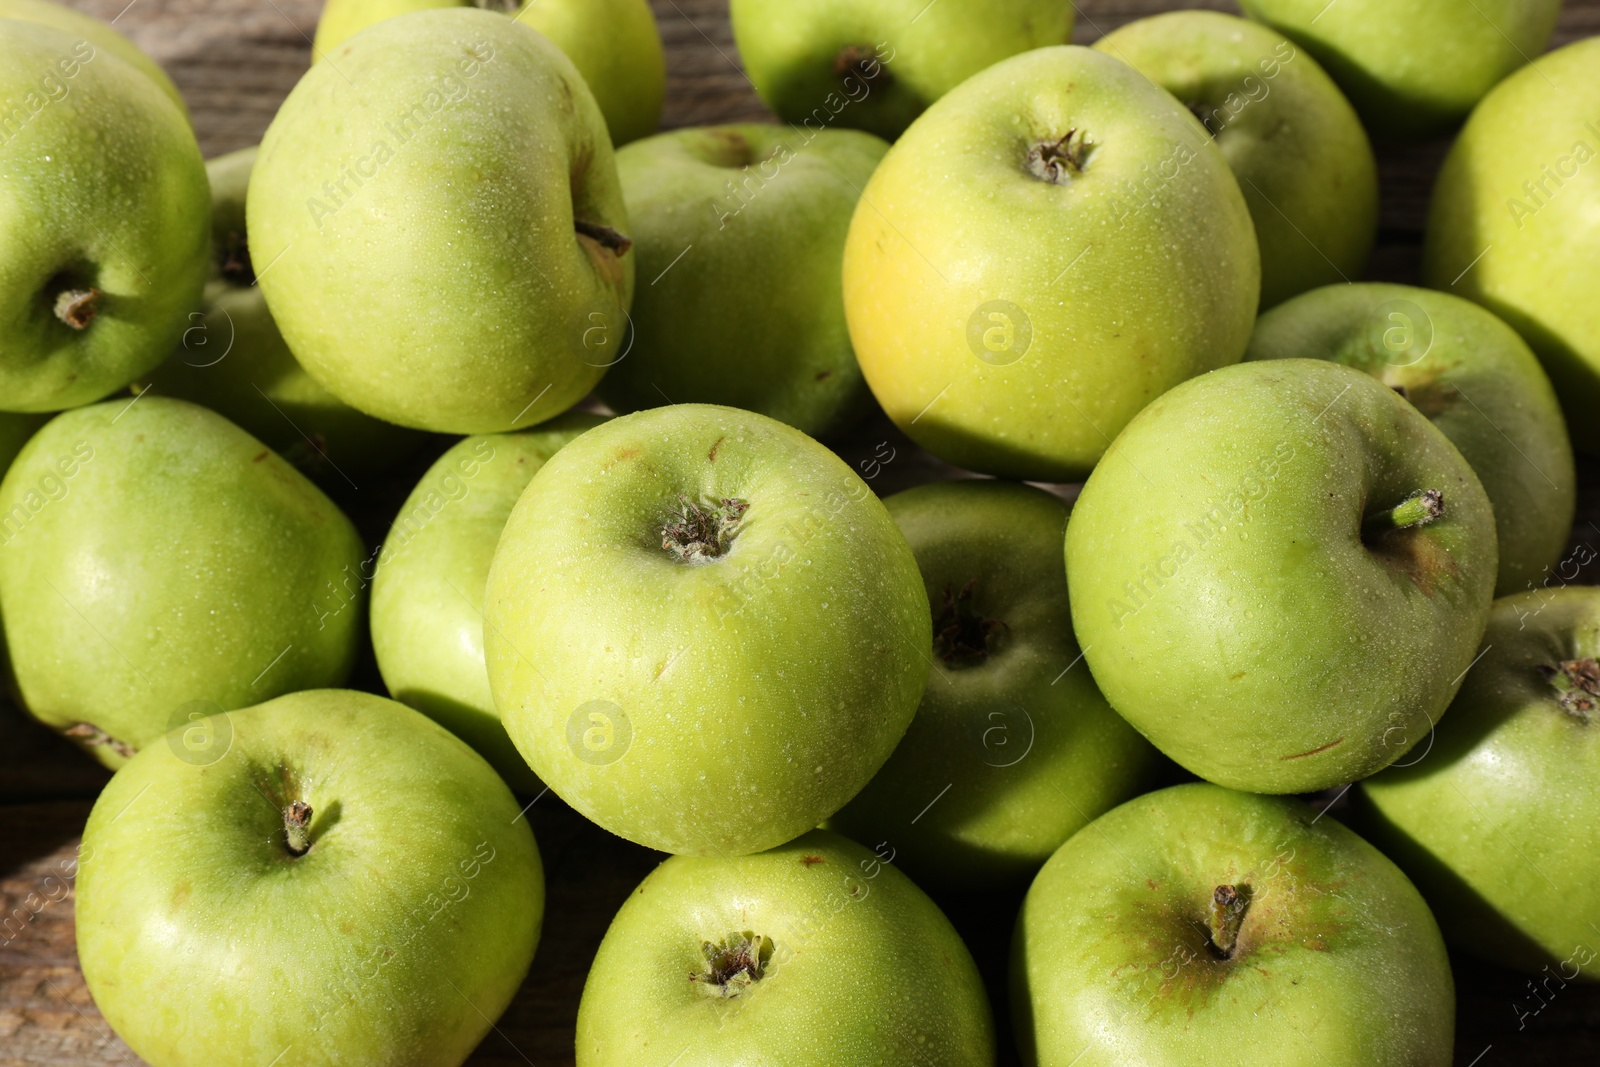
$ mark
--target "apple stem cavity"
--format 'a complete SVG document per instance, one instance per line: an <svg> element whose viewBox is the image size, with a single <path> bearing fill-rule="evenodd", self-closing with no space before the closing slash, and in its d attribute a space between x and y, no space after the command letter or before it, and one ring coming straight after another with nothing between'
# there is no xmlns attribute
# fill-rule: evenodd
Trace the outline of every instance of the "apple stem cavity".
<svg viewBox="0 0 1600 1067"><path fill-rule="evenodd" d="M232 284L242 287L253 286L256 281L246 235L230 229L223 237L219 250L218 269L223 278Z"/></svg>
<svg viewBox="0 0 1600 1067"><path fill-rule="evenodd" d="M58 320L75 330L81 331L87 329L98 313L102 292L96 288L91 287L87 289L69 289L58 294L54 303L54 313Z"/></svg>
<svg viewBox="0 0 1600 1067"><path fill-rule="evenodd" d="M610 251L619 258L628 252L633 243L630 239L615 229L605 225L578 219L574 223L574 229L578 234L589 238Z"/></svg>
<svg viewBox="0 0 1600 1067"><path fill-rule="evenodd" d="M1236 947L1241 926L1251 900L1252 893L1248 884L1230 885L1218 885L1214 891L1209 911L1210 943L1216 954L1223 959L1231 959Z"/></svg>
<svg viewBox="0 0 1600 1067"><path fill-rule="evenodd" d="M679 496L679 509L661 527L662 547L679 562L694 563L720 558L728 551L741 528L744 516L749 506L746 501L725 497L715 504L702 504L692 501L686 496Z"/></svg>
<svg viewBox="0 0 1600 1067"><path fill-rule="evenodd" d="M846 79L853 75L870 86L883 87L891 83L893 79L888 69L879 58L875 48L862 45L847 45L834 58L833 71L837 78Z"/></svg>
<svg viewBox="0 0 1600 1067"><path fill-rule="evenodd" d="M287 848L291 855L298 857L303 855L310 849L310 826L314 810L307 804L298 800L292 802L283 809L283 816Z"/></svg>
<svg viewBox="0 0 1600 1067"><path fill-rule="evenodd" d="M1092 154L1094 146L1084 130L1073 128L1057 141L1039 141L1029 149L1026 159L1026 169L1039 180L1058 185L1065 185L1082 173Z"/></svg>
<svg viewBox="0 0 1600 1067"><path fill-rule="evenodd" d="M1597 708L1600 704L1600 664L1593 657L1562 661L1556 665L1540 665L1538 669L1541 675L1557 692L1556 700L1562 711L1584 724L1592 722Z"/></svg>
<svg viewBox="0 0 1600 1067"><path fill-rule="evenodd" d="M976 579L968 581L957 594L946 585L942 606L933 619L934 654L948 666L955 668L971 667L983 663L992 652L1000 636L1008 630L1008 625L1002 620L981 617L972 607Z"/></svg>
<svg viewBox="0 0 1600 1067"><path fill-rule="evenodd" d="M702 972L689 974L689 979L702 994L720 1000L740 996L764 976L772 955L773 943L764 936L745 931L731 934L722 942L701 942L706 964Z"/></svg>
<svg viewBox="0 0 1600 1067"><path fill-rule="evenodd" d="M1370 515L1363 521L1362 540L1371 541L1387 532L1427 525L1443 515L1445 509L1443 495L1440 491L1430 489L1414 494L1395 508Z"/></svg>

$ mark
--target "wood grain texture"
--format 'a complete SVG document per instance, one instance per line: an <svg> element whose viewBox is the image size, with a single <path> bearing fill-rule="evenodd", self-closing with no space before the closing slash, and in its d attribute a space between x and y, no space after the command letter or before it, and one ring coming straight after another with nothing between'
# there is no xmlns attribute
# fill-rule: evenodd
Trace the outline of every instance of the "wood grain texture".
<svg viewBox="0 0 1600 1067"><path fill-rule="evenodd" d="M88 994L76 961L71 888L78 834L107 773L12 708L0 705L0 1067L134 1067L140 1062L108 1029ZM73 6L115 24L164 64L188 99L202 148L208 157L258 142L283 97L307 68L320 0L72 0ZM604 833L548 795L529 811L544 857L549 890L545 931L533 969L513 1005L471 1060L472 1065L572 1065L572 1027L587 965L616 907L661 857ZM1517 1016L1536 1005L1522 976L1458 959L1459 1015L1457 1062L1462 1067L1600 1064L1600 990L1571 986L1543 995L1548 1004L1537 1015ZM668 50L669 85L664 127L771 118L740 71L723 0L652 0ZM1386 153L1379 160L1384 193L1380 246L1368 274L1374 278L1415 283L1426 200L1447 140ZM880 416L838 447L882 494L958 473L919 451ZM963 933L989 982L1004 1034L1004 966L1017 897L941 900ZM399 471L341 500L371 544L384 537L389 518L443 442ZM1167 0L1081 0L1076 39L1084 44L1133 19L1180 6L1235 10L1231 2L1174 3ZM1586 465L1574 543L1600 548L1600 472ZM1600 33L1600 0L1568 0L1554 44ZM382 692L370 657L352 684ZM1600 581L1599 563L1577 579ZM893 453L881 468L862 466Z"/></svg>

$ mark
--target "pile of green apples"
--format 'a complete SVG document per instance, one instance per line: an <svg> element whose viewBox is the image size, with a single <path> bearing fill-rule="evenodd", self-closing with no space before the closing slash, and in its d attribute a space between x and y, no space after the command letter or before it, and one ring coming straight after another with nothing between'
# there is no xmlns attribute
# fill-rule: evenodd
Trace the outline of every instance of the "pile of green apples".
<svg viewBox="0 0 1600 1067"><path fill-rule="evenodd" d="M460 1065L494 1025L529 971L544 920L544 877L527 809L548 791L608 832L670 856L629 895L590 965L574 1036L579 1067L726 1067L766 1064L986 1067L1005 1049L975 960L934 899L1016 910L1009 997L1014 1047L1028 1065L1358 1064L1449 1065L1456 1003L1447 947L1562 983L1600 975L1600 592L1571 584L1594 551L1570 554L1578 449L1600 452L1600 38L1545 54L1559 0L1242 0L1246 16L1175 11L1074 47L1068 0L731 0L744 71L780 122L656 131L667 81L660 35L646 0L327 0L308 70L257 147L205 162L174 84L115 30L47 0L0 0L0 666L14 702L115 771L82 835L76 917L80 965L106 1021L151 1065ZM1362 281L1381 217L1374 148L1449 135L1416 287ZM874 410L964 477L879 496L835 449ZM406 465L422 474L374 547L351 520Z"/></svg>

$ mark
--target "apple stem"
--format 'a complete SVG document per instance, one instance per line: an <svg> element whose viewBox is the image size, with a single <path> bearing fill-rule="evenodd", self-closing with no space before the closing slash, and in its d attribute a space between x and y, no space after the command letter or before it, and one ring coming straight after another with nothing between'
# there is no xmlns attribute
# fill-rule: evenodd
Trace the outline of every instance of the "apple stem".
<svg viewBox="0 0 1600 1067"><path fill-rule="evenodd" d="M1215 888L1210 908L1210 935L1212 946L1223 959L1231 958L1236 946L1240 929L1251 898L1250 886L1244 884L1236 885L1220 885Z"/></svg>
<svg viewBox="0 0 1600 1067"><path fill-rule="evenodd" d="M574 222L575 231L579 234L590 238L620 257L632 247L632 240L609 226L578 219Z"/></svg>
<svg viewBox="0 0 1600 1067"><path fill-rule="evenodd" d="M1427 525L1442 515L1445 509L1441 491L1429 489L1415 494L1393 509L1368 516L1363 523L1363 540L1370 540L1390 531Z"/></svg>
<svg viewBox="0 0 1600 1067"><path fill-rule="evenodd" d="M87 289L68 289L58 295L54 304L54 313L61 322L78 331L86 329L97 315L102 294L100 290L92 287Z"/></svg>
<svg viewBox="0 0 1600 1067"><path fill-rule="evenodd" d="M1593 720L1600 694L1600 665L1593 657L1562 661L1555 666L1541 665L1538 669L1543 678L1557 690L1557 703L1565 713L1586 724Z"/></svg>
<svg viewBox="0 0 1600 1067"><path fill-rule="evenodd" d="M296 800L283 809L283 815L288 852L297 857L305 854L311 845L309 828L314 810L307 804Z"/></svg>

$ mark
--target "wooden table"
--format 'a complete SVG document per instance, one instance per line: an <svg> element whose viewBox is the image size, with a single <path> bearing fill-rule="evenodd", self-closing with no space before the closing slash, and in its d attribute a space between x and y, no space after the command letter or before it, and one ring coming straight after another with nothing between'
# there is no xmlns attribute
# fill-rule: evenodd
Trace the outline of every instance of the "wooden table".
<svg viewBox="0 0 1600 1067"><path fill-rule="evenodd" d="M10 707L0 706L0 1067L136 1065L140 1062L108 1029L89 996L75 958L71 872L80 829L107 775L78 752ZM281 101L307 67L320 0L72 0L73 6L115 23L167 67L188 100L207 157L257 142ZM661 857L611 837L547 794L529 812L544 858L549 889L545 932L532 971L512 1006L470 1061L473 1065L572 1064L572 1027L587 965L616 907ZM1535 1006L1521 975L1458 959L1459 1012L1456 1062L1463 1067L1600 1064L1600 987L1561 989L1538 1014L1519 1019L1515 1005ZM663 127L771 119L739 69L723 0L652 0L668 49L669 86ZM1384 197L1379 247L1368 274L1377 279L1416 283L1425 204L1447 140L1391 152L1379 157ZM1018 898L942 900L985 971L1005 1034L1004 961ZM873 486L883 493L955 473L918 451L880 417L839 448L851 463L875 456L877 443L887 439L898 451ZM342 503L375 544L434 451ZM1134 18L1177 7L1235 8L1222 0L1182 3L1159 0L1080 0L1077 40L1083 44ZM1600 469L1584 467L1575 542L1600 547ZM1600 0L1567 0L1555 45L1600 33ZM369 657L353 685L383 692ZM1579 580L1600 582L1598 565Z"/></svg>

